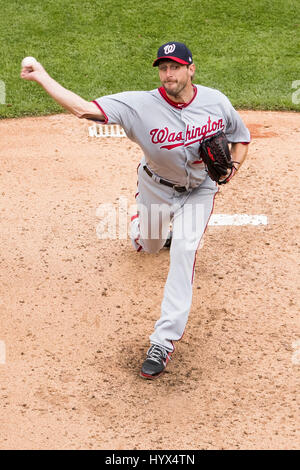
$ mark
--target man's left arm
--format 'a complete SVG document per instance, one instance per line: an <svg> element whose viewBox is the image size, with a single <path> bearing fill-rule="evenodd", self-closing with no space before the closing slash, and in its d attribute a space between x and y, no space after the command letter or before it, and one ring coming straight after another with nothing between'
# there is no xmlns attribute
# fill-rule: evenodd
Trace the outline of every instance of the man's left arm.
<svg viewBox="0 0 300 470"><path fill-rule="evenodd" d="M237 163L234 163L237 172L238 171L245 160L248 152L248 148L249 144L239 143L232 143L231 148L231 150L232 160Z"/></svg>

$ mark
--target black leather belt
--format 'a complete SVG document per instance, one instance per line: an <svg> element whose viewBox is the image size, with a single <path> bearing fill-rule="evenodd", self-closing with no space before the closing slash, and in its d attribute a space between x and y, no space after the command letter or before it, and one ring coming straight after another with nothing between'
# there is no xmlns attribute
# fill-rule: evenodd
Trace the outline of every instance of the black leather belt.
<svg viewBox="0 0 300 470"><path fill-rule="evenodd" d="M155 180L161 184L165 185L174 189L179 192L183 192L187 191L185 186L180 186L167 181L159 177L156 177ZM149 168L146 165L142 167L148 175L152 178L153 176L153 174Z"/></svg>

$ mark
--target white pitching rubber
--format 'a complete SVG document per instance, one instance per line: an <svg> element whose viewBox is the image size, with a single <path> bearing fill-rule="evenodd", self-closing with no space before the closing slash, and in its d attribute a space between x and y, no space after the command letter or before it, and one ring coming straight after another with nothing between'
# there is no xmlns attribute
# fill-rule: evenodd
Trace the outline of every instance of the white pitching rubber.
<svg viewBox="0 0 300 470"><path fill-rule="evenodd" d="M232 226L255 225L268 225L268 220L267 216L263 215L258 215L236 214L231 215L227 214L212 214L208 225L213 226Z"/></svg>

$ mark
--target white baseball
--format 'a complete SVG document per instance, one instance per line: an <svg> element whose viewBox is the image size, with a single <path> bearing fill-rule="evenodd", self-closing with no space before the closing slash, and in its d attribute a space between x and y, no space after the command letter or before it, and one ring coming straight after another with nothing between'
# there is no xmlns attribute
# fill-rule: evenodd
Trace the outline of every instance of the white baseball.
<svg viewBox="0 0 300 470"><path fill-rule="evenodd" d="M31 67L37 63L37 60L33 57L28 56L30 57L25 57L22 61L22 67Z"/></svg>

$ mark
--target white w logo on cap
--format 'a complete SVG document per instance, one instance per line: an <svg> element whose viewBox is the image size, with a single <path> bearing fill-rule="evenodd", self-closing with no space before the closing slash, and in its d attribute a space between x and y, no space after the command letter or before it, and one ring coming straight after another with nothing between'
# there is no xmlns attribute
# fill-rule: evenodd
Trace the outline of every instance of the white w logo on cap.
<svg viewBox="0 0 300 470"><path fill-rule="evenodd" d="M171 53L174 52L175 48L176 48L175 44L170 44L164 47L164 51L166 55Z"/></svg>

